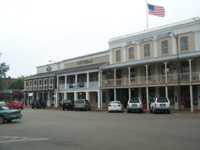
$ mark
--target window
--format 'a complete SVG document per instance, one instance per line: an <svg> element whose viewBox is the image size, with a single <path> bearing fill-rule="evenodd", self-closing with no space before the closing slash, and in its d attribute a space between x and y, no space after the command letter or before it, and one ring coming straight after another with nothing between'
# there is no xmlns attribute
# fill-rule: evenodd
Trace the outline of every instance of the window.
<svg viewBox="0 0 200 150"><path fill-rule="evenodd" d="M161 41L161 50L162 54L168 54L168 40L163 40L165 41Z"/></svg>
<svg viewBox="0 0 200 150"><path fill-rule="evenodd" d="M180 49L181 51L188 50L189 49L188 42L188 36L184 36L180 38Z"/></svg>
<svg viewBox="0 0 200 150"><path fill-rule="evenodd" d="M134 55L135 51L134 53L134 47L129 47L131 48L128 48L129 59L134 59L135 57L135 53Z"/></svg>
<svg viewBox="0 0 200 150"><path fill-rule="evenodd" d="M121 61L121 57L120 50L117 50L116 53L116 62L120 62Z"/></svg>
<svg viewBox="0 0 200 150"><path fill-rule="evenodd" d="M144 44L144 57L149 57L150 55L150 44Z"/></svg>

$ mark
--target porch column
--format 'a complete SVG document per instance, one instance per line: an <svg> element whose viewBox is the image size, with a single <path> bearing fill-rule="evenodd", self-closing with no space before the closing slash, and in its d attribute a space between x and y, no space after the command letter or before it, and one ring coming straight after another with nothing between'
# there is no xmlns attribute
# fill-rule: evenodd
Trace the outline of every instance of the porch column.
<svg viewBox="0 0 200 150"><path fill-rule="evenodd" d="M128 89L129 93L129 99L128 100L132 99L131 98L131 88Z"/></svg>
<svg viewBox="0 0 200 150"><path fill-rule="evenodd" d="M141 90L143 89L139 88L138 89L138 93L139 91L138 95L141 99L142 97L142 91Z"/></svg>
<svg viewBox="0 0 200 150"><path fill-rule="evenodd" d="M87 88L89 88L89 72L87 72Z"/></svg>
<svg viewBox="0 0 200 150"><path fill-rule="evenodd" d="M97 105L98 110L102 109L101 108L101 90L98 90L97 95L98 104Z"/></svg>
<svg viewBox="0 0 200 150"><path fill-rule="evenodd" d="M90 101L89 94L88 90L86 93L86 100Z"/></svg>
<svg viewBox="0 0 200 150"><path fill-rule="evenodd" d="M63 76L65 77L64 85L64 89L67 89L67 75Z"/></svg>
<svg viewBox="0 0 200 150"><path fill-rule="evenodd" d="M74 101L76 101L78 97L77 94L76 90L75 92L74 90Z"/></svg>
<svg viewBox="0 0 200 150"><path fill-rule="evenodd" d="M67 93L64 92L64 100L68 99L67 98Z"/></svg>
<svg viewBox="0 0 200 150"><path fill-rule="evenodd" d="M102 71L100 70L98 74L98 87L101 88L102 76Z"/></svg>
<svg viewBox="0 0 200 150"><path fill-rule="evenodd" d="M191 61L193 60L189 59L189 73L190 87L190 109L192 113L194 111L193 100L193 91L192 82L191 84L192 80L192 66Z"/></svg>
<svg viewBox="0 0 200 150"><path fill-rule="evenodd" d="M116 87L116 68L114 68L114 87Z"/></svg>
<svg viewBox="0 0 200 150"><path fill-rule="evenodd" d="M149 111L149 94L148 81L148 66L146 63L145 67L146 71L146 101L147 107L147 111Z"/></svg>
<svg viewBox="0 0 200 150"><path fill-rule="evenodd" d="M179 106L180 96L180 87L174 87L174 108L175 110L179 110Z"/></svg>
<svg viewBox="0 0 200 150"><path fill-rule="evenodd" d="M128 84L130 87L131 83L131 67L128 67Z"/></svg>
<svg viewBox="0 0 200 150"><path fill-rule="evenodd" d="M75 89L77 87L78 77L77 73L76 75L75 73Z"/></svg>
<svg viewBox="0 0 200 150"><path fill-rule="evenodd" d="M117 101L116 88L114 88L114 101Z"/></svg>
<svg viewBox="0 0 200 150"><path fill-rule="evenodd" d="M59 90L59 76L57 76L57 90Z"/></svg>
<svg viewBox="0 0 200 150"><path fill-rule="evenodd" d="M114 101L118 100L117 99L116 94L116 68L114 68Z"/></svg>
<svg viewBox="0 0 200 150"><path fill-rule="evenodd" d="M50 107L51 106L50 99L50 91L48 91L48 96L47 100L48 98L47 103L47 107Z"/></svg>
<svg viewBox="0 0 200 150"><path fill-rule="evenodd" d="M167 72L168 74L167 62L164 63L165 69L165 97L168 98L168 90L167 83L168 81L167 74L168 76Z"/></svg>
<svg viewBox="0 0 200 150"><path fill-rule="evenodd" d="M56 91L54 97L55 97L55 101L54 104L57 109L58 105L58 91Z"/></svg>

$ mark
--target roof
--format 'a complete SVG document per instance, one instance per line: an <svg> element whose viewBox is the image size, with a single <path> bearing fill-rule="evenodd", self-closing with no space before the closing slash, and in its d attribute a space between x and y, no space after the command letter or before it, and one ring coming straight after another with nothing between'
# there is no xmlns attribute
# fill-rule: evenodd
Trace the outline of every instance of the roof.
<svg viewBox="0 0 200 150"><path fill-rule="evenodd" d="M109 42L110 43L117 41L123 40L129 38L134 37L140 35L146 34L154 32L165 29L178 26L189 24L194 23L200 23L200 17L195 17L193 18L192 18L185 20L169 24L153 28L151 28L147 30L142 31L130 34L128 34L116 37L110 39Z"/></svg>

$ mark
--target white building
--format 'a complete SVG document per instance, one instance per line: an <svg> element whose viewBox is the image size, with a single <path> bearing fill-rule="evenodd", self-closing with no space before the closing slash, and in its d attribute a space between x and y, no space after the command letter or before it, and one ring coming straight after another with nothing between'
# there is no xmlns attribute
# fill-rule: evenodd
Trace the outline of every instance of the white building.
<svg viewBox="0 0 200 150"><path fill-rule="evenodd" d="M37 74L33 76L28 77L25 83L25 88L26 94L31 93L48 93L37 88L37 92L34 92L34 87L38 87L32 83L34 83L33 79L37 78L39 81L40 79L53 74L55 81L54 89L51 91L55 97L52 101L56 106L64 100L62 99L74 99L85 98L89 100L94 108L103 109L110 100L119 100L126 106L127 100L134 96L141 96L143 101L148 111L151 97L158 96L165 96L169 98L171 102L172 108L177 109L194 111L195 110L200 109L200 26L200 18L194 18L188 20L137 33L114 38L109 41L109 50L102 52L67 60L52 64L37 67ZM43 96L43 99L50 100L50 96ZM37 95L33 98L36 99Z"/></svg>

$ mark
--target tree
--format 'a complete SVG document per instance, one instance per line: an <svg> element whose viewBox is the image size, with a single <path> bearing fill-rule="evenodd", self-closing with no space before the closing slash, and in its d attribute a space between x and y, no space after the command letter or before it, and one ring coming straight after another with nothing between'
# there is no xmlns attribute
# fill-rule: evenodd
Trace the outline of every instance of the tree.
<svg viewBox="0 0 200 150"><path fill-rule="evenodd" d="M2 82L2 78L6 78L6 73L9 69L9 67L6 63L2 62L4 63L0 63L0 90L4 90L6 88L3 81Z"/></svg>
<svg viewBox="0 0 200 150"><path fill-rule="evenodd" d="M21 77L19 78L12 82L12 83L9 88L10 89L24 89L24 77Z"/></svg>
<svg viewBox="0 0 200 150"><path fill-rule="evenodd" d="M6 78L6 73L9 69L9 67L6 63L2 62L4 63L0 63L0 78Z"/></svg>

